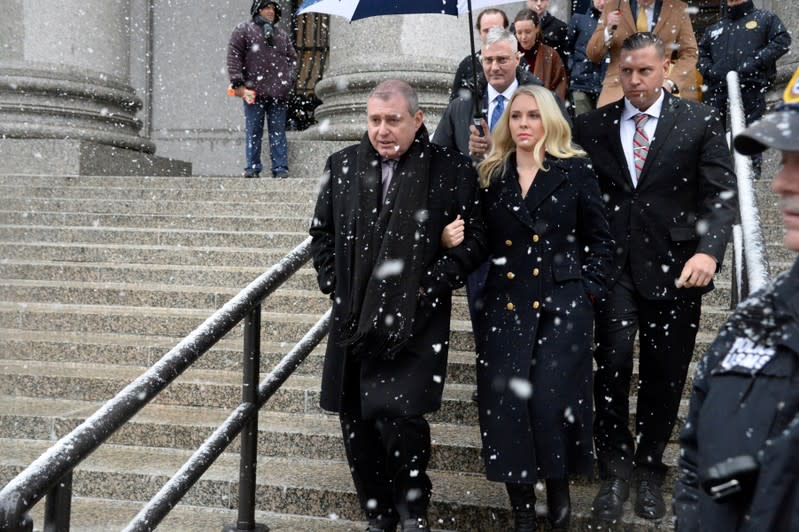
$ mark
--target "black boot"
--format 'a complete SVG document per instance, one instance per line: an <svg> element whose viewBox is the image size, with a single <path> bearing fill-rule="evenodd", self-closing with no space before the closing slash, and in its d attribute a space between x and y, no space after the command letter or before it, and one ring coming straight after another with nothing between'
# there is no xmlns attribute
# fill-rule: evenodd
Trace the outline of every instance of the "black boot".
<svg viewBox="0 0 799 532"><path fill-rule="evenodd" d="M514 532L534 532L537 528L535 505L536 498L533 484L524 484L506 483L506 489L508 493L512 510L514 522Z"/></svg>
<svg viewBox="0 0 799 532"><path fill-rule="evenodd" d="M567 477L562 479L546 479L546 489L548 516L552 528L556 530L567 530L569 527L571 508L570 503L569 482Z"/></svg>

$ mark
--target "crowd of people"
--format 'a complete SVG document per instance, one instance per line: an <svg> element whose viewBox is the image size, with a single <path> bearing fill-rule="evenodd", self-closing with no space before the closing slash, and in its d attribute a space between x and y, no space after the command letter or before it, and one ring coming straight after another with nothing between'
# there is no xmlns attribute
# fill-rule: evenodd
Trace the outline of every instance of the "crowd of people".
<svg viewBox="0 0 799 532"><path fill-rule="evenodd" d="M537 530L536 483L545 485L547 516L552 529L568 529L571 516L570 478L600 476L590 512L598 521L617 522L631 493L635 515L654 522L666 517L664 452L674 429L699 327L702 295L713 289L737 213L735 174L725 136L723 79L740 66L749 129L734 142L740 152L751 156L770 146L783 151L783 169L772 187L783 199L787 247L798 250L799 75L790 82L782 109L763 118L765 92L774 82L776 60L790 48L790 36L775 15L755 8L750 0L728 0L725 18L709 28L697 45L686 4L678 0L594 1L566 24L548 13L548 0L530 0L512 21L499 9L486 9L476 18L481 50L463 59L453 80L451 99L431 138L415 89L403 80L384 80L367 96L366 130L360 142L328 157L310 231L313 262L321 291L330 295L333 311L322 376L321 407L339 415L347 461L370 531L429 530L428 511L433 486L427 473L432 438L426 416L440 408L445 385L453 290L466 285L476 349L477 405L486 477L506 487L516 532ZM799 477L796 467L799 321L795 300L796 268L738 309L697 369L674 503L678 530L751 530L752 519L767 525L756 530L789 530L799 525ZM261 141L251 105L271 118L282 98L252 84L249 51L234 43L270 34L276 49L281 35L269 26L280 14L274 2L253 2L253 21L237 28L231 41L231 86L243 96L255 89L255 102L246 102L248 174L262 170L252 143ZM634 423L629 402L636 358L638 377ZM288 171L280 157L280 136L272 174ZM761 493L763 484L782 494L777 504Z"/></svg>

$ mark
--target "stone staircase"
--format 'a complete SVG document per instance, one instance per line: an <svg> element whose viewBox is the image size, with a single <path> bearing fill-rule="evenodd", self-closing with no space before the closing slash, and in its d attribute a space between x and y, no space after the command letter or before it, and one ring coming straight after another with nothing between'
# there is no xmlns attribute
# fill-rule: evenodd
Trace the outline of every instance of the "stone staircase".
<svg viewBox="0 0 799 532"><path fill-rule="evenodd" d="M0 176L0 343L0 487L148 367L238 291L305 238L317 190L316 179L248 180L235 178L73 177ZM121 529L239 402L242 338L239 326L80 466L75 472L72 529L81 531ZM318 408L319 378L324 346L319 346L262 410L259 420L257 518L274 530L361 530L364 526L342 448L338 420ZM434 490L431 517L437 530L509 530L510 518L504 487L483 479L476 407L470 398L474 387L474 352L464 294L456 293L448 382L441 410L430 417L434 442L431 465ZM328 307L329 299L318 292L310 263L265 301L262 319L262 375L267 373ZM159 530L215 530L234 522L238 493L238 439L162 524ZM719 289L706 297L696 354L702 354L728 313L729 271L720 275ZM766 190L767 181L759 186L773 272L786 269L793 257L780 246L779 217ZM574 511L572 530L599 530L587 517L597 485L576 479L572 488ZM634 517L630 506L618 529L640 531L671 529L670 518L654 524ZM669 464L677 464L676 432L667 452ZM42 503L33 511L37 529L41 528ZM678 473L672 467L669 483Z"/></svg>

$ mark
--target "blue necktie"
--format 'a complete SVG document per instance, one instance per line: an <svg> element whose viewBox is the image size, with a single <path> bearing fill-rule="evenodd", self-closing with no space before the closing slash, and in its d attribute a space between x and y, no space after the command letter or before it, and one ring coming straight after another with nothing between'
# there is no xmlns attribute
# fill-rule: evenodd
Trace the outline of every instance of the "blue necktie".
<svg viewBox="0 0 799 532"><path fill-rule="evenodd" d="M489 129L491 132L495 128L504 110L504 105L505 97L500 94L495 99L496 104L492 113L491 118L491 123Z"/></svg>

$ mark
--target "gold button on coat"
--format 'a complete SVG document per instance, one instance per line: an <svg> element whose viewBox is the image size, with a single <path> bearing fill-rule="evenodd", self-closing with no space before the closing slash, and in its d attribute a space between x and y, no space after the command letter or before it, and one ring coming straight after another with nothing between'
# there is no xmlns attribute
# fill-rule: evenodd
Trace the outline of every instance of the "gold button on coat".
<svg viewBox="0 0 799 532"><path fill-rule="evenodd" d="M532 270L532 274L535 278L536 277L540 275L540 271L539 268L535 268Z"/></svg>
<svg viewBox="0 0 799 532"><path fill-rule="evenodd" d="M505 245L509 247L512 246L512 241L510 240L506 240L505 243Z"/></svg>
<svg viewBox="0 0 799 532"><path fill-rule="evenodd" d="M514 307L513 303L508 302L506 306L507 310L511 311L514 310L515 307Z"/></svg>
<svg viewBox="0 0 799 532"><path fill-rule="evenodd" d="M532 238L533 242L538 242L540 238L538 234L534 234Z"/></svg>
<svg viewBox="0 0 799 532"><path fill-rule="evenodd" d="M507 278L511 280L515 278L515 274L512 272L508 272L506 275Z"/></svg>
<svg viewBox="0 0 799 532"><path fill-rule="evenodd" d="M538 309L540 306L540 302L538 301L533 301L532 306L533 309Z"/></svg>

